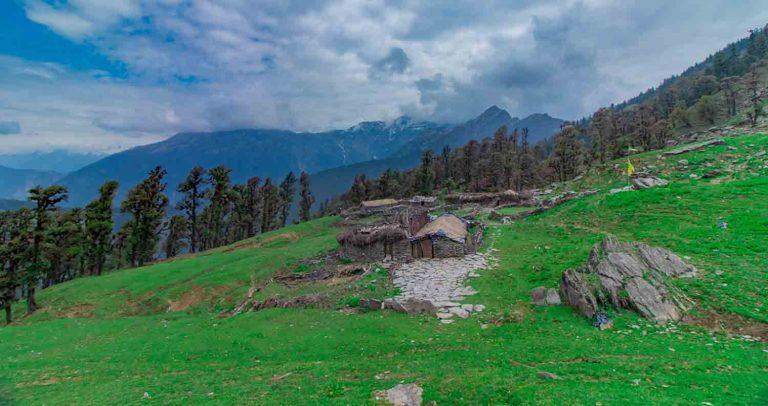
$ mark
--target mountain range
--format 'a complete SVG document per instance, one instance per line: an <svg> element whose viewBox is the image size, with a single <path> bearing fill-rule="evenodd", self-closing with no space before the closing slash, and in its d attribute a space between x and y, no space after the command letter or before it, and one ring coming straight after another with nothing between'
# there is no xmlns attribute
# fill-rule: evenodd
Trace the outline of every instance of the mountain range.
<svg viewBox="0 0 768 406"><path fill-rule="evenodd" d="M289 171L312 173L313 192L319 201L345 191L357 174L376 176L388 168L401 169L414 166L422 152L428 149L439 151L445 146L458 147L473 139L478 140L490 136L504 124L510 129L528 127L531 134L530 139L532 143L553 135L564 121L544 114L536 114L520 119L509 115L505 110L492 106L476 118L460 124L441 124L401 117L391 122L376 121L360 123L347 129L315 133L268 129L249 129L209 132L179 133L161 142L137 147L105 157L63 176L53 172L23 171L29 174L9 188L1 182L0 197L23 198L27 187L35 182L46 184L56 183L66 186L70 192L69 206L81 206L94 198L100 185L107 180L117 180L121 185L118 200L123 198L128 189L144 178L149 170L160 164L167 170L168 196L172 202L179 200L174 188L195 165L207 168L222 164L232 169L232 182L243 182L251 176L270 177L279 182Z"/></svg>
<svg viewBox="0 0 768 406"><path fill-rule="evenodd" d="M18 169L0 166L0 198L23 200L27 198L29 189L37 185L41 185L46 186L54 183L63 176L62 174L54 171L44 171L28 169Z"/></svg>

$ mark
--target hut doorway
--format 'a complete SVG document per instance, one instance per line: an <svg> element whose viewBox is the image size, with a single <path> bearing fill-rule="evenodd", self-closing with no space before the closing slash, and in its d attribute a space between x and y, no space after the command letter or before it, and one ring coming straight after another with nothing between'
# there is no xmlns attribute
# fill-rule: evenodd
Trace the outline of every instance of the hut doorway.
<svg viewBox="0 0 768 406"><path fill-rule="evenodd" d="M434 252L432 240L427 238L412 243L412 254L414 258L434 258Z"/></svg>

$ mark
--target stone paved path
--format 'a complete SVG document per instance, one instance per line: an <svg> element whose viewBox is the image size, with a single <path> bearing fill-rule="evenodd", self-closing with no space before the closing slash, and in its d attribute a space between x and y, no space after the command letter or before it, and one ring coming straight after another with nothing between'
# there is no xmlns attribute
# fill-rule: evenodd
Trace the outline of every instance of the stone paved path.
<svg viewBox="0 0 768 406"><path fill-rule="evenodd" d="M488 268L488 262L484 254L473 254L463 257L438 259L420 260L405 264L399 267L394 273L393 283L400 289L400 295L387 300L403 303L413 300L429 302L435 307L437 317L444 323L451 323L454 316L465 318L469 317L471 313L483 311L485 305L477 304L466 304L458 303L477 292L472 288L464 284L468 278L479 276L476 271Z"/></svg>

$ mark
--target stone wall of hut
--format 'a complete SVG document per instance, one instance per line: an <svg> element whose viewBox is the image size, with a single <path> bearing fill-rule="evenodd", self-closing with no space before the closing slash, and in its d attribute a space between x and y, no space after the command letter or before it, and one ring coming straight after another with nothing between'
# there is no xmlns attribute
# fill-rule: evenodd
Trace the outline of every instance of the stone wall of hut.
<svg viewBox="0 0 768 406"><path fill-rule="evenodd" d="M342 258L350 259L351 260L365 262L380 261L384 259L384 245L382 241L377 241L370 244L360 246L348 243L342 244L340 248L340 254Z"/></svg>
<svg viewBox="0 0 768 406"><path fill-rule="evenodd" d="M434 257L436 258L459 257L467 254L467 245L455 241L447 238L439 237L435 237L432 244L433 246Z"/></svg>
<svg viewBox="0 0 768 406"><path fill-rule="evenodd" d="M364 262L375 262L382 261L386 259L390 259L401 262L411 261L413 258L411 251L411 244L406 238L395 242L385 243L382 241L378 241L362 246L347 243L340 246L340 256L347 259Z"/></svg>

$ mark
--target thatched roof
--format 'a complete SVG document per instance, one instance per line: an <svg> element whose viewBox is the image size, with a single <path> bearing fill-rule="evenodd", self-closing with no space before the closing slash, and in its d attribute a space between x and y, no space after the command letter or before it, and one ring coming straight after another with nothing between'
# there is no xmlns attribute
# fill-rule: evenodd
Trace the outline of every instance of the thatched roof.
<svg viewBox="0 0 768 406"><path fill-rule="evenodd" d="M408 237L407 231L398 225L381 225L379 226L352 228L348 229L338 235L336 240L341 244L349 244L357 246L364 246L380 242L394 242L402 240Z"/></svg>
<svg viewBox="0 0 768 406"><path fill-rule="evenodd" d="M448 238L456 242L465 243L468 232L468 226L465 221L452 214L444 214L426 225L418 232L414 236L411 240L418 240L430 237L437 236Z"/></svg>
<svg viewBox="0 0 768 406"><path fill-rule="evenodd" d="M393 205L397 205L398 201L394 199L389 198L387 199L383 199L367 201L363 201L360 205L364 208L374 208L388 206Z"/></svg>

